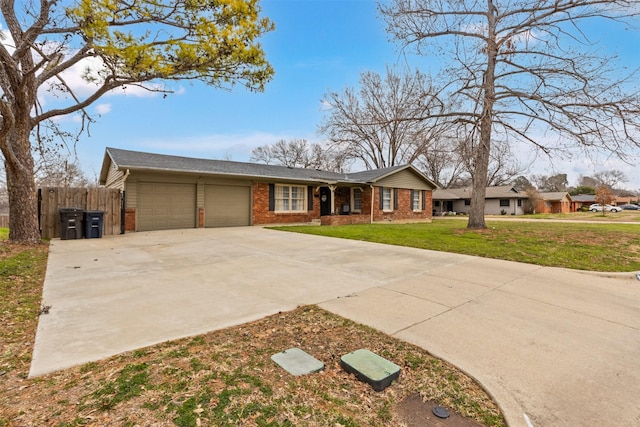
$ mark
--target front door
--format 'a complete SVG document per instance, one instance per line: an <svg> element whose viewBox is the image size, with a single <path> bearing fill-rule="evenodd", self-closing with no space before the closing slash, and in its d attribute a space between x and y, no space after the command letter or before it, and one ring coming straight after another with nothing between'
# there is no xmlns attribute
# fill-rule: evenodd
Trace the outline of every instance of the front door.
<svg viewBox="0 0 640 427"><path fill-rule="evenodd" d="M331 208L331 190L327 187L320 187L320 210L321 216L329 215L332 213Z"/></svg>

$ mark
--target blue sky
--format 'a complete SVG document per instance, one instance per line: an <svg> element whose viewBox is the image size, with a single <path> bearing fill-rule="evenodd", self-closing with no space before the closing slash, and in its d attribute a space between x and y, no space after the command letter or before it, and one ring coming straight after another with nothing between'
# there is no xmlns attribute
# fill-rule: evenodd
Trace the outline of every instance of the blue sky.
<svg viewBox="0 0 640 427"><path fill-rule="evenodd" d="M387 64L400 64L414 67L425 63L425 59L400 55L384 30L384 23L378 15L375 0L261 0L263 14L275 22L277 28L262 39L263 47L276 72L274 79L267 85L265 93L251 93L240 87L228 92L195 83L173 84L176 93L165 98L157 95L115 94L104 97L90 109L98 120L90 127L90 136L83 136L76 147L80 163L90 177L96 176L100 169L105 147L109 146L127 149L196 157L248 161L252 148L285 140L303 138L317 143L324 138L316 132L322 118L321 101L327 90L341 90L349 86L356 86L361 72L370 70L383 73ZM603 157L593 160L578 156L570 161L557 159L551 164L543 159L537 160L525 175L563 173L569 174L569 184L573 185L580 174L589 175L601 170L621 169L630 180L625 187L640 191L640 169ZM612 33L602 31L606 50L616 50L636 65L640 65L637 53L640 42L640 32ZM521 155L523 161L529 161L531 154L524 151Z"/></svg>

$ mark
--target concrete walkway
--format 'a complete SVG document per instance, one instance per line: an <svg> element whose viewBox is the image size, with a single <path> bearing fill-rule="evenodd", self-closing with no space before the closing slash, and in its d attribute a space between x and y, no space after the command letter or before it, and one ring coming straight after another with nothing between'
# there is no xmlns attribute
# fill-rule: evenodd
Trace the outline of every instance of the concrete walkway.
<svg viewBox="0 0 640 427"><path fill-rule="evenodd" d="M475 257L246 227L142 233L100 239L52 241L42 303L52 306L48 315L40 316L30 375L35 376L153 344L243 323L304 304L314 304L417 345L450 362L472 375L495 397L511 426L640 426L640 312L640 283L633 274L599 275Z"/></svg>

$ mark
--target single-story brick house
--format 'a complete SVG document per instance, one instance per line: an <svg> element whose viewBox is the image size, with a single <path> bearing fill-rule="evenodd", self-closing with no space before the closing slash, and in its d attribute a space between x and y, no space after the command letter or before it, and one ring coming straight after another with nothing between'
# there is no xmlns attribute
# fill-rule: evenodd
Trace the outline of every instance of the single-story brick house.
<svg viewBox="0 0 640 427"><path fill-rule="evenodd" d="M366 223L389 221L429 221L432 217L432 192L437 186L413 166L405 165L347 174L317 170L238 162L192 158L107 148L105 154L99 180L100 185L120 189L124 192L125 231L146 231L151 230L318 222L324 225Z"/></svg>
<svg viewBox="0 0 640 427"><path fill-rule="evenodd" d="M499 214L519 215L524 214L523 204L523 200L528 199L527 195L511 186L495 186L486 188L485 203L485 213L489 215L501 215ZM468 214L471 203L471 188L461 188L459 189L438 189L433 191L433 199L434 203L433 212L434 215L443 215L449 213L459 213Z"/></svg>
<svg viewBox="0 0 640 427"><path fill-rule="evenodd" d="M566 192L543 192L539 194L541 199L537 201L535 208L535 213L568 213L572 212L572 197Z"/></svg>
<svg viewBox="0 0 640 427"><path fill-rule="evenodd" d="M572 205L571 210L572 212L576 212L580 210L583 206L588 208L592 204L596 203L595 197L596 199L595 193L594 195L586 194L577 195L571 196Z"/></svg>

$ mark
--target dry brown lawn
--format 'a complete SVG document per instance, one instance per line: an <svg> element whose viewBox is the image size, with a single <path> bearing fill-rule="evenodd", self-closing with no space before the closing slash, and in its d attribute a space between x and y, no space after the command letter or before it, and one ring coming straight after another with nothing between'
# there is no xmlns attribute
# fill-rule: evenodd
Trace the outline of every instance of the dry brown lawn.
<svg viewBox="0 0 640 427"><path fill-rule="evenodd" d="M0 247L0 387L0 426L382 426L400 426L405 420L396 408L407 397L418 393L426 400L432 400L484 425L505 426L500 410L478 384L451 365L433 357L426 351L312 306L301 307L290 312L276 314L255 322L138 350L33 379L27 378L39 312L47 246L24 247L2 243ZM400 365L402 372L398 382L380 393L341 370L339 364L340 356L360 348L366 348ZM322 373L293 377L270 360L270 355L292 347L299 347L323 362L326 367Z"/></svg>

